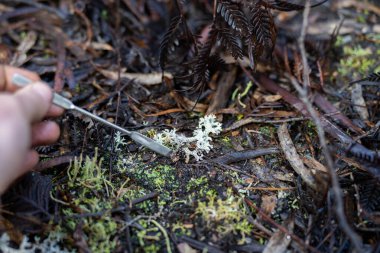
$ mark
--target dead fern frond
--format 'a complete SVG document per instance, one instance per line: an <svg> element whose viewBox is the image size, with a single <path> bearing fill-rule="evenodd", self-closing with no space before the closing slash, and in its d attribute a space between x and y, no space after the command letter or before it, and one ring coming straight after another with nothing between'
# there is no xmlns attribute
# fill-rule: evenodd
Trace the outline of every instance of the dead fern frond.
<svg viewBox="0 0 380 253"><path fill-rule="evenodd" d="M161 45L160 60L161 69L164 69L166 62L175 59L178 66L177 68L181 74L181 78L176 78L182 86L189 87L194 91L204 90L203 89L209 80L212 73L212 65L219 66L221 69L225 64L217 59L216 52L222 52L230 54L236 59L242 59L246 56L249 57L251 69L253 69L258 58L264 53L272 53L275 46L277 35L277 30L271 10L288 11L297 11L305 9L303 5L290 3L285 0L215 0L216 5L214 10L211 28L205 28L197 29L202 31L210 30L207 40L205 42L201 37L199 40L192 34L190 35L185 19L185 15L182 11L181 4L183 0L175 0L179 11L180 15L171 21L168 32L165 35ZM186 39L190 41L187 47L187 55L175 58L174 53L183 52L184 50L175 50L179 42L183 48L181 41L181 31L186 35ZM320 0L320 2L311 6L314 7L322 4L328 0ZM168 59L168 55L174 55L174 57ZM182 67L186 65L186 70ZM187 70L191 68L191 73Z"/></svg>
<svg viewBox="0 0 380 253"><path fill-rule="evenodd" d="M219 14L231 28L237 32L240 37L242 37L247 34L248 30L248 22L243 11L242 12L240 4L229 1L223 0L219 0L217 6L217 14Z"/></svg>
<svg viewBox="0 0 380 253"><path fill-rule="evenodd" d="M198 50L198 55L196 56L193 73L193 85L196 91L203 87L208 81L210 77L209 64L210 63L209 59L211 52L212 48L216 41L218 32L216 30L214 25L210 28L209 34L207 40L204 44L200 45L200 47Z"/></svg>
<svg viewBox="0 0 380 253"><path fill-rule="evenodd" d="M243 50L241 45L241 41L239 37L235 36L227 29L223 29L218 32L218 36L217 40L218 40L222 48L230 54L236 59L240 58L241 60L243 57Z"/></svg>
<svg viewBox="0 0 380 253"><path fill-rule="evenodd" d="M293 11L297 11L302 10L306 7L305 6L288 2L287 1L279 0L271 0L269 1L264 1L264 3L268 8L286 12ZM316 7L328 1L329 0L324 0L321 2L313 5L310 7Z"/></svg>
<svg viewBox="0 0 380 253"><path fill-rule="evenodd" d="M176 47L179 46L179 31L180 26L182 23L182 16L177 16L171 19L168 31L165 34L162 40L160 47L160 52L159 61L161 69L164 70L167 59L169 53L173 53L174 52Z"/></svg>
<svg viewBox="0 0 380 253"><path fill-rule="evenodd" d="M273 16L267 8L263 7L259 4L257 4L251 9L250 16L250 21L249 25L250 27L249 32L250 30L250 35L255 37L255 41L270 48L274 46L276 38L277 32L274 22Z"/></svg>
<svg viewBox="0 0 380 253"><path fill-rule="evenodd" d="M366 82L376 83L380 84L380 72L374 73L376 72L372 73L368 76L362 79L354 81L349 84L352 84Z"/></svg>

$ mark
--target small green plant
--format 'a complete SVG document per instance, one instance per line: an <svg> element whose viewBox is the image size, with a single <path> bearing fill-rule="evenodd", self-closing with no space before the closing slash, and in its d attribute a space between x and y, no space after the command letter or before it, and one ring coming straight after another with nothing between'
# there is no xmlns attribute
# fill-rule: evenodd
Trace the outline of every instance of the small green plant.
<svg viewBox="0 0 380 253"><path fill-rule="evenodd" d="M139 225L144 228L137 232L137 236L140 246L145 250L142 252L153 252L151 253L161 252L165 245L166 252L170 253L172 252L169 237L167 232L156 220L149 218L148 220L140 219L139 221Z"/></svg>
<svg viewBox="0 0 380 253"><path fill-rule="evenodd" d="M261 128L260 126L260 130L259 128L260 133L266 136L271 137L275 131L275 128L272 126L262 126Z"/></svg>
<svg viewBox="0 0 380 253"><path fill-rule="evenodd" d="M241 244L245 243L246 236L251 234L253 227L248 221L246 217L247 217L244 207L242 203L242 199L234 196L230 190L227 191L227 196L225 199L217 198L216 194L207 197L207 201L203 202L199 202L197 207L195 211L195 214L199 215L207 228L218 233L221 238L230 234L236 235L240 235L241 239L237 242Z"/></svg>
<svg viewBox="0 0 380 253"><path fill-rule="evenodd" d="M81 185L89 189L100 190L105 187L108 191L109 186L112 188L112 183L109 182L104 175L104 172L101 167L103 158L98 161L98 153L96 148L95 153L93 158L86 157L84 161L81 154L79 158L75 158L74 162L70 166L67 173L69 178L69 186L73 187L76 186Z"/></svg>
<svg viewBox="0 0 380 253"><path fill-rule="evenodd" d="M68 234L72 234L77 230L79 225L88 246L92 252L113 252L117 244L117 239L115 236L118 231L119 224L115 222L111 215L107 210L111 210L114 204L117 194L115 190L115 185L108 180L105 171L102 167L102 159L98 158L97 149L93 158L88 157L84 158L82 155L74 160L67 171L68 179L67 185L63 185L60 187L72 197L71 204L66 206L62 209L62 213L66 216L65 222L61 224L62 229L66 230ZM90 216L84 216L80 219L76 218L84 214L93 214L96 213L102 213L102 215Z"/></svg>
<svg viewBox="0 0 380 253"><path fill-rule="evenodd" d="M364 48L360 45L353 47L347 45L343 47L343 57L340 61L340 66L339 64L338 72L341 76L345 77L349 77L350 79L354 79L360 76L366 75L373 70L374 73L380 71L380 66L378 62L374 56L373 58L374 51L369 47Z"/></svg>
<svg viewBox="0 0 380 253"><path fill-rule="evenodd" d="M192 234L191 230L186 227L182 222L178 221L174 224L173 224L171 228L172 232L173 232L178 235L183 235L190 236Z"/></svg>
<svg viewBox="0 0 380 253"><path fill-rule="evenodd" d="M233 143L232 145L231 138L228 136L223 136L220 140L224 145L225 146L229 148L233 148Z"/></svg>

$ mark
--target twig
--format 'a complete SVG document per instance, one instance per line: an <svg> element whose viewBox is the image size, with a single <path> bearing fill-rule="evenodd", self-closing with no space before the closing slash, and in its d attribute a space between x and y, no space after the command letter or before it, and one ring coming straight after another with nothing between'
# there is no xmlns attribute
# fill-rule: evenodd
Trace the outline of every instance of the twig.
<svg viewBox="0 0 380 253"><path fill-rule="evenodd" d="M342 191L339 184L339 180L335 170L334 169L334 163L331 155L328 149L324 130L321 123L320 119L317 114L308 98L308 93L306 88L310 86L309 73L309 67L306 54L305 44L304 44L306 32L308 24L308 19L310 11L310 0L307 0L306 3L303 18L303 22L301 30L301 34L298 42L302 59L303 67L303 75L304 89L300 86L295 78L291 76L289 77L291 82L299 94L301 99L305 105L308 111L316 126L319 140L324 155L327 162L327 166L329 170L330 175L332 184L332 190L334 194L335 204L335 212L341 228L350 239L354 246L357 252L361 252L363 248L361 239L351 228L348 224L344 212L343 200L342 195Z"/></svg>
<svg viewBox="0 0 380 253"><path fill-rule="evenodd" d="M291 232L285 227L279 224L258 207L249 199L245 197L243 197L245 203L256 211L258 215L260 215L262 219L268 222L279 230L285 234L289 236L298 244L305 249L307 249L315 253L321 253L317 249L309 245L306 245L302 239L293 233ZM241 196L241 195L237 189L231 182L227 182L227 185L232 188L233 191L236 195Z"/></svg>
<svg viewBox="0 0 380 253"><path fill-rule="evenodd" d="M66 51L64 43L64 39L60 36L58 36L56 40L57 59L56 70L54 78L54 90L58 92L62 91L62 90L64 86L64 73L66 57Z"/></svg>
<svg viewBox="0 0 380 253"><path fill-rule="evenodd" d="M49 6L39 3L35 1L29 0L5 0L5 2L14 2L23 3L28 5L33 6L40 9L45 10L56 15L60 18L63 19L65 18L65 14L61 11L59 9L53 8Z"/></svg>
<svg viewBox="0 0 380 253"><path fill-rule="evenodd" d="M221 253L225 252L215 247L203 242L201 242L187 236L180 236L179 239L180 242L184 242L188 244L192 247L196 249L201 250L201 252L217 253Z"/></svg>
<svg viewBox="0 0 380 253"><path fill-rule="evenodd" d="M310 119L306 117L300 117L283 119L275 120L269 120L265 118L261 119L260 118L248 117L250 118L243 119L234 123L233 125L227 128L223 129L223 132L228 132L249 124L254 123L274 124L278 124L290 122L301 121L305 121Z"/></svg>
<svg viewBox="0 0 380 253"><path fill-rule="evenodd" d="M67 156L62 156L51 158L52 159L42 161L38 163L34 170L39 171L40 171L57 166L70 163L70 161L74 160L75 156L71 155L65 155Z"/></svg>
<svg viewBox="0 0 380 253"><path fill-rule="evenodd" d="M260 156L267 155L275 154L279 153L279 149L275 147L270 147L272 148L265 148L253 150L247 150L235 152L230 153L213 159L213 161L217 163L228 164L241 161L246 160L252 159Z"/></svg>
<svg viewBox="0 0 380 253"><path fill-rule="evenodd" d="M135 205L150 199L156 198L159 194L158 192L152 192L147 194L142 197L135 199L134 198L131 202L131 206L133 207Z"/></svg>

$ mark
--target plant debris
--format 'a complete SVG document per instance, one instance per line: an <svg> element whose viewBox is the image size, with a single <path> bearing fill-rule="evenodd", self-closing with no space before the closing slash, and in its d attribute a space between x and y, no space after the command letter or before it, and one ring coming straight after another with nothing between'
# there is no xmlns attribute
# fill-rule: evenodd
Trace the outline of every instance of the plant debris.
<svg viewBox="0 0 380 253"><path fill-rule="evenodd" d="M42 159L34 172L26 174L1 197L0 249L6 252L182 252L378 252L380 224L380 122L380 68L379 1L342 0L214 0L174 1L122 0L70 1L7 0L0 3L0 63L23 67L35 72L56 91L69 98L77 105L111 122L158 140L176 150L174 159L158 156L117 132L69 111L60 118L61 138L56 144L37 148Z"/></svg>

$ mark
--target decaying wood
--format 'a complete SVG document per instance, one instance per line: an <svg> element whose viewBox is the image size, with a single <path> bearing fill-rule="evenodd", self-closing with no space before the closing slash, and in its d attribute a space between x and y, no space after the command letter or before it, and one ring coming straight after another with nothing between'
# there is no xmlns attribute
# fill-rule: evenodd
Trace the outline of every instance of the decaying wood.
<svg viewBox="0 0 380 253"><path fill-rule="evenodd" d="M214 113L218 110L225 107L228 101L228 99L230 95L230 91L235 82L237 68L234 68L233 70L227 73L223 73L219 81L220 86L218 84L217 89L214 95L214 98L208 108L206 114L210 114Z"/></svg>
<svg viewBox="0 0 380 253"><path fill-rule="evenodd" d="M288 124L284 123L279 128L277 133L279 138L281 147L283 152L284 152L285 156L291 165L298 175L300 175L304 182L310 187L315 190L318 190L318 186L315 179L310 170L305 167L302 160L299 156L287 129L287 125Z"/></svg>
<svg viewBox="0 0 380 253"><path fill-rule="evenodd" d="M285 234L279 230L277 230L270 239L262 253L279 253L286 252L287 249L291 241L290 237ZM293 232L294 228L294 219L292 216L286 223L285 225L290 232Z"/></svg>

